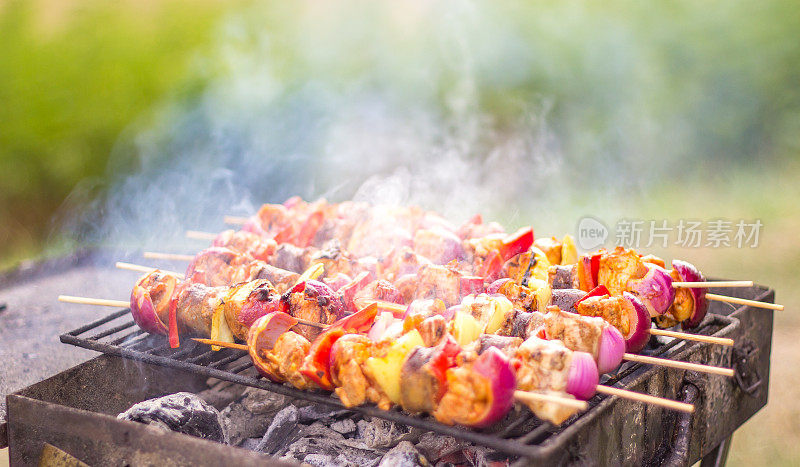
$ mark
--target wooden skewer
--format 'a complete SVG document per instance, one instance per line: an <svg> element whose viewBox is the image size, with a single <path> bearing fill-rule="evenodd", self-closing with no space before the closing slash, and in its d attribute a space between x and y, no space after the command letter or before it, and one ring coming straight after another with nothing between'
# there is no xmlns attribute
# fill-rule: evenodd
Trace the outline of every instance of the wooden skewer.
<svg viewBox="0 0 800 467"><path fill-rule="evenodd" d="M514 392L515 399L525 402L528 401L554 403L566 406L578 410L585 410L589 407L587 402L570 398L557 396L558 395L521 391L518 390ZM234 349L238 350L249 351L248 345L225 342L202 338L193 338L193 340L204 344Z"/></svg>
<svg viewBox="0 0 800 467"><path fill-rule="evenodd" d="M734 370L732 369L700 364L653 357L626 353L622 356L624 360L642 363L657 365L674 368L689 370L730 377L734 377Z"/></svg>
<svg viewBox="0 0 800 467"><path fill-rule="evenodd" d="M186 237L191 239L204 240L213 240L217 238L217 234L212 233L193 230L186 230Z"/></svg>
<svg viewBox="0 0 800 467"><path fill-rule="evenodd" d="M672 282L673 287L679 288L680 287L692 288L711 287L751 287L754 285L753 281L715 281L693 282L676 282Z"/></svg>
<svg viewBox="0 0 800 467"><path fill-rule="evenodd" d="M122 262L115 263L116 268L121 269L142 272L148 273L158 269L156 268L145 266ZM180 279L184 279L185 278L184 274L165 270L161 270L165 273L171 274L175 276Z"/></svg>
<svg viewBox="0 0 800 467"><path fill-rule="evenodd" d="M560 405L582 411L588 409L588 403L585 401L549 394L516 390L514 394L515 399L522 402L542 402L559 404Z"/></svg>
<svg viewBox="0 0 800 467"><path fill-rule="evenodd" d="M659 329L650 329L649 332L652 335L666 336L680 339L689 340L708 343L729 346L734 346L734 340L729 338L724 338L700 335Z"/></svg>
<svg viewBox="0 0 800 467"><path fill-rule="evenodd" d="M595 390L599 393L615 396L648 404L656 405L675 410L688 413L694 413L694 405L686 403L639 393L632 391L601 385L597 385Z"/></svg>
<svg viewBox="0 0 800 467"><path fill-rule="evenodd" d="M65 295L59 295L58 299L60 302L82 304L102 306L119 307L128 308L130 305L130 301L114 300L90 298Z"/></svg>
<svg viewBox="0 0 800 467"><path fill-rule="evenodd" d="M225 342L214 340L202 338L192 338L196 341L205 344L234 349L240 350L249 351L249 347L244 344L240 344Z"/></svg>
<svg viewBox="0 0 800 467"><path fill-rule="evenodd" d="M755 307L780 311L784 310L784 306L779 304L767 303L754 300L745 299L720 295L706 292L705 297L712 300Z"/></svg>
<svg viewBox="0 0 800 467"><path fill-rule="evenodd" d="M143 257L147 259L159 259L181 261L193 261L196 257L192 255L178 254L167 253L151 252L144 252Z"/></svg>
<svg viewBox="0 0 800 467"><path fill-rule="evenodd" d="M360 309L365 307L374 303L378 305L379 312L389 311L388 312L403 314L407 310L407 306L391 302L380 300L373 299L369 298L356 299L356 306Z"/></svg>
<svg viewBox="0 0 800 467"><path fill-rule="evenodd" d="M243 225L249 221L249 218L245 217L236 216L232 216L226 215L223 219L225 224L234 225Z"/></svg>

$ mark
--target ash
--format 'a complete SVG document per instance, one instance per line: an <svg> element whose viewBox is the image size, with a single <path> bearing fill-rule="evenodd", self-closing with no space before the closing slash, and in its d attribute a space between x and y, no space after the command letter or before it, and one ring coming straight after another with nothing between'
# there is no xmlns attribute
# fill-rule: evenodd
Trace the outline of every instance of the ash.
<svg viewBox="0 0 800 467"><path fill-rule="evenodd" d="M178 407L175 400L187 400L187 393L180 393L138 404L132 408L139 416L133 419L273 456L282 460L318 467L459 466L498 466L507 465L514 460L492 450L444 436L377 418L365 416L333 407L311 404L305 401L250 387L243 390L241 386L221 382L191 398L191 403L184 407ZM187 430L173 420L193 420L202 415L203 420L219 420L219 424L195 425L210 431L201 433L198 429Z"/></svg>

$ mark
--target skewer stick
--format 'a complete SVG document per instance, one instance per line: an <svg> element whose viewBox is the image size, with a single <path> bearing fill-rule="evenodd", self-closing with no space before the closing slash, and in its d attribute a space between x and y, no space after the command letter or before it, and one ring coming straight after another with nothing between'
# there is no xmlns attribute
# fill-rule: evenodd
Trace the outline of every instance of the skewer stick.
<svg viewBox="0 0 800 467"><path fill-rule="evenodd" d="M147 259L158 259L180 261L190 261L194 260L195 256L191 255L179 254L152 252L143 252L143 257Z"/></svg>
<svg viewBox="0 0 800 467"><path fill-rule="evenodd" d="M534 392L529 392L517 390L514 394L515 399L524 402L539 402L554 403L566 406L578 410L585 410L589 407L587 402L570 398L553 395ZM193 338L193 340L204 344L234 349L238 350L249 351L248 345L225 342L202 338Z"/></svg>
<svg viewBox="0 0 800 467"><path fill-rule="evenodd" d="M780 311L784 310L784 306L779 304L767 303L754 300L745 299L720 295L706 292L705 297L712 300L736 304L752 306L752 307L768 309Z"/></svg>
<svg viewBox="0 0 800 467"><path fill-rule="evenodd" d="M689 413L694 413L694 406L690 404L640 393L602 385L597 385L595 390L599 393L615 396L648 404L656 405L678 411Z"/></svg>
<svg viewBox="0 0 800 467"><path fill-rule="evenodd" d="M700 335L659 329L650 329L649 332L651 335L655 335L671 337L679 339L689 340L714 344L729 346L734 346L734 340L729 338L724 338Z"/></svg>
<svg viewBox="0 0 800 467"><path fill-rule="evenodd" d="M225 224L234 225L243 225L249 221L249 218L245 217L236 216L232 216L226 215L223 219Z"/></svg>
<svg viewBox="0 0 800 467"><path fill-rule="evenodd" d="M588 409L588 402L554 395L535 392L529 392L517 390L514 393L514 397L517 401L524 402L537 402L554 403L578 410L583 411Z"/></svg>
<svg viewBox="0 0 800 467"><path fill-rule="evenodd" d="M663 366L672 368L685 369L685 370L702 372L730 377L734 377L734 370L732 369L700 364L653 357L626 353L622 356L624 360L636 362Z"/></svg>
<svg viewBox="0 0 800 467"><path fill-rule="evenodd" d="M355 300L357 308L360 309L372 304L377 304L379 312L389 312L402 314L406 312L408 306L382 300L378 300L369 298L362 298Z"/></svg>
<svg viewBox="0 0 800 467"><path fill-rule="evenodd" d="M751 287L754 285L753 281L715 281L693 282L680 282L676 281L672 283L673 287L677 288L682 287L690 288L713 287Z"/></svg>
<svg viewBox="0 0 800 467"><path fill-rule="evenodd" d="M59 295L58 299L60 302L93 305L101 306L120 307L127 308L131 305L129 301L115 300L101 299L63 295Z"/></svg>
<svg viewBox="0 0 800 467"><path fill-rule="evenodd" d="M324 329L328 327L328 325L307 320L296 318L293 319L299 323L297 324L302 324L317 328Z"/></svg>
<svg viewBox="0 0 800 467"><path fill-rule="evenodd" d="M191 338L195 341L205 344L222 347L234 349L239 350L249 351L249 347L244 344L239 344L220 341L202 338Z"/></svg>
<svg viewBox="0 0 800 467"><path fill-rule="evenodd" d="M212 240L216 239L217 235L213 233L193 230L186 230L186 238L201 240Z"/></svg>
<svg viewBox="0 0 800 467"><path fill-rule="evenodd" d="M121 269L142 272L148 273L158 269L151 267L122 262L115 263L116 268ZM166 270L162 270L162 272L174 275L175 276L180 279L184 279L185 278L184 274Z"/></svg>

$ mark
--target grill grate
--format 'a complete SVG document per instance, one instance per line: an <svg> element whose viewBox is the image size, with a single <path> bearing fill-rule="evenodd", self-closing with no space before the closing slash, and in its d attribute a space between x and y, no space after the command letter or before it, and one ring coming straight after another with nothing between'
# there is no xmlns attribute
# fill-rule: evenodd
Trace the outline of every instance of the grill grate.
<svg viewBox="0 0 800 467"><path fill-rule="evenodd" d="M150 335L139 329L129 331L135 324L130 317L129 308L115 312L60 336L61 342L103 353L228 381L266 390L315 403L341 408L345 408L338 399L326 393L305 391L242 373L253 366L246 351L232 349L223 349L217 352L211 351L209 346L185 338L180 349L170 349L164 336ZM413 416L394 410L384 411L372 405L347 408L352 411L422 429L491 448L507 455L536 458L541 456L546 445L550 448L569 437L568 433L559 437L568 428L581 422L591 421L600 409L599 405L611 396L595 395L589 402L589 409L558 426L537 420L524 406L511 411L505 419L486 430L472 430L442 424L429 417ZM653 368L638 363L626 362L615 373L603 376L602 384L626 388L625 381ZM700 334L724 334L734 320L725 316L709 314L705 322L696 332ZM687 346L699 346L704 345L686 341L673 340L643 351L648 355L668 357L681 351Z"/></svg>

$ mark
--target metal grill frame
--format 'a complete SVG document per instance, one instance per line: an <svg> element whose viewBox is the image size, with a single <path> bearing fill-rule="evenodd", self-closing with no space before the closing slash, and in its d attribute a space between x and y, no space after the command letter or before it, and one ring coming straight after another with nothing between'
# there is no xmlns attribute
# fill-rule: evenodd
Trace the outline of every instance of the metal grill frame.
<svg viewBox="0 0 800 467"><path fill-rule="evenodd" d="M324 405L345 408L338 399L326 393L305 391L241 373L252 366L246 351L224 349L214 353L208 346L184 338L180 349L170 349L164 336L151 336L140 330L128 331L136 325L130 318L120 323L130 313L128 308L113 313L60 336L62 342L102 353L258 388ZM579 434L587 425L595 422L617 402L615 396L595 395L589 402L590 408L559 426L539 421L526 409L512 412L505 420L486 430L479 431L444 425L429 417L413 416L394 410L384 411L372 405L353 407L348 410L468 441L520 459L520 463L532 460L556 459L559 452L571 450ZM659 380L663 368L627 362L614 373L603 378L601 383L629 390L644 381ZM723 304L713 303L709 315L695 333L727 337L734 334L739 325L739 320L726 315ZM649 355L686 360L709 344L686 341L673 340L642 352ZM680 387L668 392L678 394Z"/></svg>

